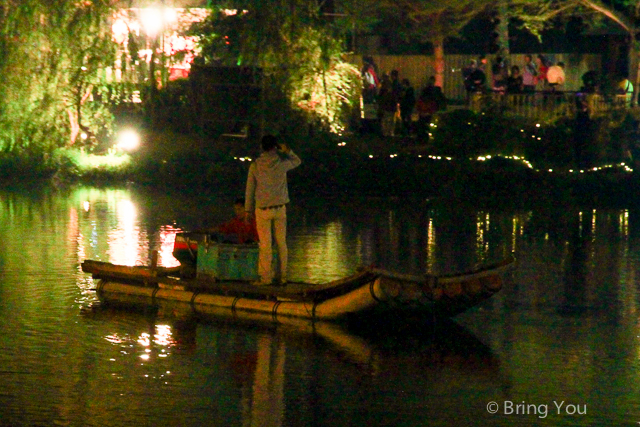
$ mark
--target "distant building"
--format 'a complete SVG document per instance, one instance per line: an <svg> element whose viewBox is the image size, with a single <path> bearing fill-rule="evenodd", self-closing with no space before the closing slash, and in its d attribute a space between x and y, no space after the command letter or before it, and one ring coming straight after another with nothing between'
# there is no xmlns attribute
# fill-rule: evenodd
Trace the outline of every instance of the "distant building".
<svg viewBox="0 0 640 427"><path fill-rule="evenodd" d="M209 9L205 8L206 0L165 0L160 7L157 2L139 0L135 1L119 1L124 7L117 9L112 19L111 27L114 39L119 46L119 51L114 66L105 70L106 81L140 83L154 79L161 86L168 81L188 77L195 54L196 38L178 35L193 23L202 21L209 15Z"/></svg>

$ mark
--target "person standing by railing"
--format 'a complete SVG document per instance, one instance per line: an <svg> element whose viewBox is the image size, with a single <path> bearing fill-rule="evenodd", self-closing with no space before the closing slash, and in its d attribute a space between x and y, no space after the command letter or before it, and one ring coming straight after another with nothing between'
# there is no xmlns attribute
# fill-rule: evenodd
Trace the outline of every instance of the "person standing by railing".
<svg viewBox="0 0 640 427"><path fill-rule="evenodd" d="M381 85L378 95L378 116L380 120L382 136L394 136L395 126L394 120L398 107L398 102L393 92L392 83L388 75L387 74L383 74Z"/></svg>
<svg viewBox="0 0 640 427"><path fill-rule="evenodd" d="M556 63L558 64L550 66L547 72L547 80L552 92L559 92L561 91L560 87L564 85L565 81L565 73L564 69L565 63L561 62Z"/></svg>
<svg viewBox="0 0 640 427"><path fill-rule="evenodd" d="M361 73L363 81L363 90L362 94L363 98L363 102L366 104L370 104L374 103L377 95L377 90L379 85L379 81L373 63L365 62L362 69Z"/></svg>
<svg viewBox="0 0 640 427"><path fill-rule="evenodd" d="M504 56L502 56L502 51L496 58L492 67L492 90L500 93L504 93L506 89L508 76L509 76L508 59Z"/></svg>
<svg viewBox="0 0 640 427"><path fill-rule="evenodd" d="M547 72L549 67L548 65L548 61L544 55L540 54L536 58L537 77L536 78L536 90L540 91L541 90L545 90L547 87Z"/></svg>
<svg viewBox="0 0 640 427"><path fill-rule="evenodd" d="M523 76L520 75L520 68L516 65L511 66L511 72L507 80L507 93L523 93Z"/></svg>
<svg viewBox="0 0 640 427"><path fill-rule="evenodd" d="M408 135L412 132L412 116L416 103L415 90L411 85L409 80L406 78L402 80L403 90L399 102L402 125L402 130L403 134Z"/></svg>
<svg viewBox="0 0 640 427"><path fill-rule="evenodd" d="M486 90L486 76L482 68L478 66L474 59L472 62L472 68L465 79L465 87L467 91L467 103L470 108L475 111L478 109L481 103L482 97Z"/></svg>
<svg viewBox="0 0 640 427"><path fill-rule="evenodd" d="M462 72L463 80L464 85L466 93L466 102L468 106L470 103L472 93L475 92L475 85L473 81L472 76L478 68L476 59L472 59L467 67L463 68Z"/></svg>
<svg viewBox="0 0 640 427"><path fill-rule="evenodd" d="M437 111L446 109L446 104L447 102L441 88L435 85L435 76L430 76L426 87L422 90L416 105L419 116L417 132L418 137L428 139L430 123L433 116Z"/></svg>
<svg viewBox="0 0 640 427"><path fill-rule="evenodd" d="M622 76L618 84L617 91L619 97L623 99L623 103L625 107L630 108L633 95L634 89L633 85L629 79L625 76Z"/></svg>
<svg viewBox="0 0 640 427"><path fill-rule="evenodd" d="M525 63L523 67L523 76L522 74L523 82L523 91L526 93L534 93L536 84L536 79L538 72L535 63L533 63L531 54L527 54L525 57Z"/></svg>

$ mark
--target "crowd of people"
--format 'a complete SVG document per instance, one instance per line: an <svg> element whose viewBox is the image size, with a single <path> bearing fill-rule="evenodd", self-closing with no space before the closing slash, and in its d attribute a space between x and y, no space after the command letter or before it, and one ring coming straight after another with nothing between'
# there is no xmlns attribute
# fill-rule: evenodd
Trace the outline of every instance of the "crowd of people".
<svg viewBox="0 0 640 427"><path fill-rule="evenodd" d="M471 103L474 94L491 92L501 94L531 94L535 93L550 94L558 94L563 92L566 83L565 64L561 61L554 63L545 56L541 54L534 57L530 54L524 55L524 63L520 65L510 65L507 56L499 53L491 65L491 81L487 81L487 61L483 56L478 60L473 59L463 70L464 85L467 93L467 102ZM631 106L634 89L633 85L626 75L622 74L609 76L604 83L598 77L598 73L594 71L588 71L581 76L582 84L576 92L577 97L584 100L583 95L599 93L617 94L616 101L624 102L627 106Z"/></svg>
<svg viewBox="0 0 640 427"><path fill-rule="evenodd" d="M487 61L485 57L481 57L479 61L475 59L471 60L468 66L464 68L462 73L468 100L473 93L490 91L501 93L533 93L537 91L548 91L555 92L560 91L565 82L565 64L561 61L555 64L543 55L537 55L534 60L533 56L529 54L525 55L524 62L521 66L514 64L510 66L508 57L501 51L491 65L491 79L490 86L487 82Z"/></svg>
<svg viewBox="0 0 640 427"><path fill-rule="evenodd" d="M446 107L446 100L441 88L435 85L435 77L431 76L428 80L427 86L422 89L417 97L415 89L408 78L400 78L399 71L394 69L389 74L383 73L379 78L377 67L371 58L365 58L362 70L362 78L364 83L363 92L363 102L369 105L373 104L377 106L376 115L380 122L381 131L384 136L407 135L416 133L420 135L428 135L428 126L434 113ZM413 119L414 111L419 116L416 126Z"/></svg>
<svg viewBox="0 0 640 427"><path fill-rule="evenodd" d="M408 78L401 78L399 71L394 69L389 73L380 73L376 65L371 57L364 57L361 73L364 85L362 94L365 108L369 107L369 113L373 111L380 124L381 133L385 136L408 135L428 136L429 124L433 115L438 111L446 109L447 102L441 87L435 85L435 76L429 77L427 85L417 93ZM474 100L478 100L477 94L491 93L504 94L559 94L565 91L566 76L564 62L560 61L555 63L543 54L534 55L526 53L521 64L512 64L505 51L499 51L490 64L485 56L481 56L477 59L472 59L462 71L467 103L472 106ZM633 94L633 86L626 76L619 76L615 82L615 94L624 95L626 102L630 105ZM595 93L600 91L595 72L589 71L582 76L582 86L578 93Z"/></svg>

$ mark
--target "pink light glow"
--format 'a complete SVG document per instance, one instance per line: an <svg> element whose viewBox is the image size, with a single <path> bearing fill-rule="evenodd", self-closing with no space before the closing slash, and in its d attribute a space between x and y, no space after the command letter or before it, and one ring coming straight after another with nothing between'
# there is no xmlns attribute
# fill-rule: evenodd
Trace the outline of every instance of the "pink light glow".
<svg viewBox="0 0 640 427"><path fill-rule="evenodd" d="M180 265L180 263L173 255L173 249L176 233L182 231L178 228L175 228L170 225L166 225L161 227L159 232L160 248L158 252L159 257L158 258L159 264L165 267L176 267Z"/></svg>
<svg viewBox="0 0 640 427"><path fill-rule="evenodd" d="M211 11L203 8L167 8L163 9L143 8L119 9L113 17L112 31L114 40L118 43L126 45L128 40L131 35L139 36L154 37L161 35L163 52L169 60L170 66L170 80L188 77L197 47L197 37L189 36L179 36L178 33L184 31L193 23L204 21ZM134 52L130 52L131 56L149 62L151 58L151 50L147 48Z"/></svg>

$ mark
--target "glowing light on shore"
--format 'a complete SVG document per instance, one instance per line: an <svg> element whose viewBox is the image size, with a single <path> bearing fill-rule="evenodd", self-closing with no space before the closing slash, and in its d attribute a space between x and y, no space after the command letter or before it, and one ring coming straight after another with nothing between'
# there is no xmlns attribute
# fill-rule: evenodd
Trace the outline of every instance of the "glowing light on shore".
<svg viewBox="0 0 640 427"><path fill-rule="evenodd" d="M118 140L118 147L126 151L131 151L138 147L140 143L140 138L137 132L130 130L125 130L120 133Z"/></svg>

